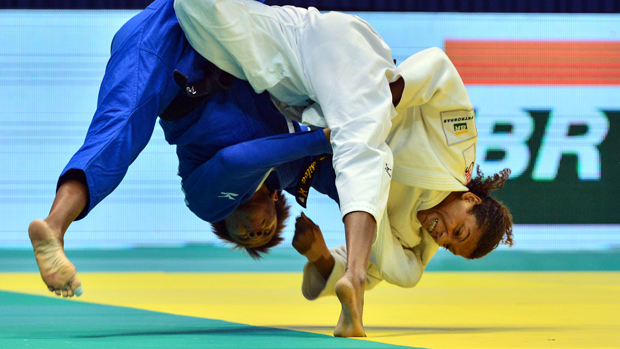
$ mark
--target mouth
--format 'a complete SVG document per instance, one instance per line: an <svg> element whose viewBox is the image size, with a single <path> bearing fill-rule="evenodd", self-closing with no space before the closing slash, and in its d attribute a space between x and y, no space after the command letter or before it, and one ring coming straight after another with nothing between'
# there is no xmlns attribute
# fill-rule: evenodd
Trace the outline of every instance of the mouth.
<svg viewBox="0 0 620 349"><path fill-rule="evenodd" d="M427 227L427 232L428 230L429 234L433 234L432 233L436 226L438 222L438 220L436 217Z"/></svg>

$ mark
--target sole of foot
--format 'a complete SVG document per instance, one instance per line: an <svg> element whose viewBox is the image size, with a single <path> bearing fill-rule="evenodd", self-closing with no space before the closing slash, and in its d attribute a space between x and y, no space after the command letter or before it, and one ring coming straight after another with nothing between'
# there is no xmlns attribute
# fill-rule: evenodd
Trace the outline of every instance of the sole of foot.
<svg viewBox="0 0 620 349"><path fill-rule="evenodd" d="M339 337L365 337L365 334L362 321L363 301L363 292L360 298L359 292L347 278L343 277L335 284L335 292L342 306L340 317L334 331L334 336ZM360 292L364 291L363 284Z"/></svg>
<svg viewBox="0 0 620 349"><path fill-rule="evenodd" d="M62 241L49 226L44 220L33 220L28 229L30 239L34 250L35 256L43 281L47 285L49 290L59 296L70 297L74 295L81 295L83 291L81 283L77 277L77 272L75 266L69 261L64 252Z"/></svg>

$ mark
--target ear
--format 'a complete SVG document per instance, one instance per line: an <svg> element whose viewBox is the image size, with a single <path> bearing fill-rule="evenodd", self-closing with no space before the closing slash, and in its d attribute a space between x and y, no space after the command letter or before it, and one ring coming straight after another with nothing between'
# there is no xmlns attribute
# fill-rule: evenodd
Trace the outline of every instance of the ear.
<svg viewBox="0 0 620 349"><path fill-rule="evenodd" d="M278 196L278 191L274 190L270 190L270 191L269 195L274 202L278 201L279 197Z"/></svg>
<svg viewBox="0 0 620 349"><path fill-rule="evenodd" d="M466 192L462 194L461 199L464 200L465 200L475 205L477 205L481 204L482 201L481 198L474 194L470 192Z"/></svg>

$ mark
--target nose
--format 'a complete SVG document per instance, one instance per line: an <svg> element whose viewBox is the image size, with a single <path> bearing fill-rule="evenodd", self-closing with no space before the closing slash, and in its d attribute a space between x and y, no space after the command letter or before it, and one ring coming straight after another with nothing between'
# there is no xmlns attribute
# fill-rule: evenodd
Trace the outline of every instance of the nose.
<svg viewBox="0 0 620 349"><path fill-rule="evenodd" d="M439 245L443 245L443 244L448 242L449 238L449 234L445 230L438 234L436 240Z"/></svg>
<svg viewBox="0 0 620 349"><path fill-rule="evenodd" d="M253 232L249 233L250 238L261 238L263 234L264 233L260 230L256 232Z"/></svg>

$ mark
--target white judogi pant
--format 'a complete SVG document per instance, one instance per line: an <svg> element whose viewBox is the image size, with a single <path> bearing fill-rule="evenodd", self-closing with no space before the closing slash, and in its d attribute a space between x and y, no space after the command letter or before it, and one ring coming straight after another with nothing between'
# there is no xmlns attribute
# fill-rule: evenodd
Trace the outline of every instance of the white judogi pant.
<svg viewBox="0 0 620 349"><path fill-rule="evenodd" d="M393 165L392 153L385 142L391 127L391 119L396 115L389 86L395 76L395 66L391 57L391 50L368 24L357 17L335 12L322 14L315 9L270 6L251 0L175 0L175 8L179 22L192 46L202 55L222 69L241 79L248 80L258 94L266 90L277 99L289 105L308 106L303 112L302 121L306 124L322 127L328 126L332 131L333 163L337 177L336 184L339 193L342 216L354 211L367 211L379 222L385 210Z"/></svg>

